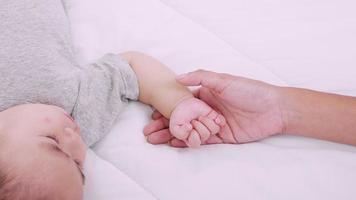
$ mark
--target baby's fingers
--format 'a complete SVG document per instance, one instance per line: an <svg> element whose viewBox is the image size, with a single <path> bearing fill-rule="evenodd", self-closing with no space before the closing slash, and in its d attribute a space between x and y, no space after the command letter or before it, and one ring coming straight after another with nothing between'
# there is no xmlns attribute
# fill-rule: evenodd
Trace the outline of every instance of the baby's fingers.
<svg viewBox="0 0 356 200"><path fill-rule="evenodd" d="M220 126L213 120L207 117L205 117L201 116L200 118L199 116L199 121L206 126L209 130L211 134L217 134L220 130Z"/></svg>
<svg viewBox="0 0 356 200"><path fill-rule="evenodd" d="M214 121L216 122L214 123L216 123L221 127L225 126L226 125L226 121L224 117L220 114L218 114L218 115Z"/></svg>
<svg viewBox="0 0 356 200"><path fill-rule="evenodd" d="M201 144L201 140L199 135L197 131L193 129L191 132L187 141L187 145L192 148L198 148Z"/></svg>
<svg viewBox="0 0 356 200"><path fill-rule="evenodd" d="M212 120L217 124L220 126L224 126L226 123L225 119L222 115L218 113L214 110L212 110L207 116L208 118Z"/></svg>
<svg viewBox="0 0 356 200"><path fill-rule="evenodd" d="M215 144L219 144L224 143L223 140L216 135L211 135L213 136L210 136L208 140L207 140L203 143L201 144L204 145ZM174 138L169 142L170 146L178 148L185 148L189 146L183 141L176 138Z"/></svg>
<svg viewBox="0 0 356 200"><path fill-rule="evenodd" d="M204 125L201 122L194 120L193 119L192 124L193 126L196 131L198 132L200 136L201 142L205 142L210 136L211 134L209 129Z"/></svg>
<svg viewBox="0 0 356 200"><path fill-rule="evenodd" d="M199 135L196 130L193 129L190 134L187 140L180 140L176 138L173 138L170 143L171 146L180 148L187 147L196 148L200 146L201 144L200 136Z"/></svg>
<svg viewBox="0 0 356 200"><path fill-rule="evenodd" d="M185 140L188 139L188 135L189 136L192 129L193 128L191 124L187 123L188 124L178 125L173 125L175 124L170 125L170 130L173 136L181 140Z"/></svg>

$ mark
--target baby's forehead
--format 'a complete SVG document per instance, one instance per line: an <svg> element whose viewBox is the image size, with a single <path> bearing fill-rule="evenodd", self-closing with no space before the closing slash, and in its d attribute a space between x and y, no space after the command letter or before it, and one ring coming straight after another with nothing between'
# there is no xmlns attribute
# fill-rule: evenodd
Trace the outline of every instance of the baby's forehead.
<svg viewBox="0 0 356 200"><path fill-rule="evenodd" d="M62 192L66 192L59 186L64 185L63 182L57 182L52 179L48 179L48 174L44 173L31 173L27 172L13 171L11 174L10 182L5 186L7 192L9 196L14 197L8 199L37 199L50 200L61 199L57 197L63 196ZM10 177L10 173L8 176Z"/></svg>

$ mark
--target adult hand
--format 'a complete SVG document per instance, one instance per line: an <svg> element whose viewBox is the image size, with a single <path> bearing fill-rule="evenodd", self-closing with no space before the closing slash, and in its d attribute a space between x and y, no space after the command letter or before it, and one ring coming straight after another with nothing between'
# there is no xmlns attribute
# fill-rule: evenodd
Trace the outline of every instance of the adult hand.
<svg viewBox="0 0 356 200"><path fill-rule="evenodd" d="M205 102L225 117L227 123L220 131L217 136L207 141L208 144L215 143L242 143L256 141L284 131L284 125L279 103L278 87L263 82L235 76L207 71L199 70L179 76L177 80L184 85L189 86L202 86L197 92L196 96ZM163 143L170 139L172 146L184 146L184 144L176 138L167 136L163 137L156 135L157 131L168 128L160 125L155 131L153 127L148 127L144 133L150 137L155 138L155 143ZM157 120L162 120L156 112L152 117Z"/></svg>

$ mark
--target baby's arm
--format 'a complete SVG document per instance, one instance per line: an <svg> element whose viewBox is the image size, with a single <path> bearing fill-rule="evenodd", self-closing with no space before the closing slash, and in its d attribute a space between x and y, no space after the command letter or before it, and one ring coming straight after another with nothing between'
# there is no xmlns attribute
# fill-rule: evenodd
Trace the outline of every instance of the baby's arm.
<svg viewBox="0 0 356 200"><path fill-rule="evenodd" d="M151 105L161 113L165 118L170 119L169 125L171 133L176 137L184 141L189 146L196 147L198 146L209 138L211 134L219 133L220 127L223 123L217 123L224 121L223 117L217 113L210 107L200 100L195 98L187 88L176 82L174 72L155 59L142 53L134 52L128 52L120 54L124 59L126 59L135 72L139 83L139 100L144 103Z"/></svg>
<svg viewBox="0 0 356 200"><path fill-rule="evenodd" d="M189 90L184 86L176 82L175 78L175 74L168 68L164 65L155 59L149 56L142 53L136 52L126 52L121 54L120 55L128 62L135 72L139 83L139 100L144 103L151 105L162 113L166 118L170 118L172 112L178 103L185 99L192 98L193 96Z"/></svg>

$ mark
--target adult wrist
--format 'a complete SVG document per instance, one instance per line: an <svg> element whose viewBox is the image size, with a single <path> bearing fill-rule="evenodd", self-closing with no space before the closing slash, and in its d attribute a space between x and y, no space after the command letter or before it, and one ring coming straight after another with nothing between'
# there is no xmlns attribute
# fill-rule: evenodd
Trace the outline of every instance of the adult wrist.
<svg viewBox="0 0 356 200"><path fill-rule="evenodd" d="M281 115L282 127L281 133L285 134L289 134L294 133L297 122L300 117L299 105L298 99L295 93L296 88L286 87L278 87L276 88L278 99L278 103Z"/></svg>

